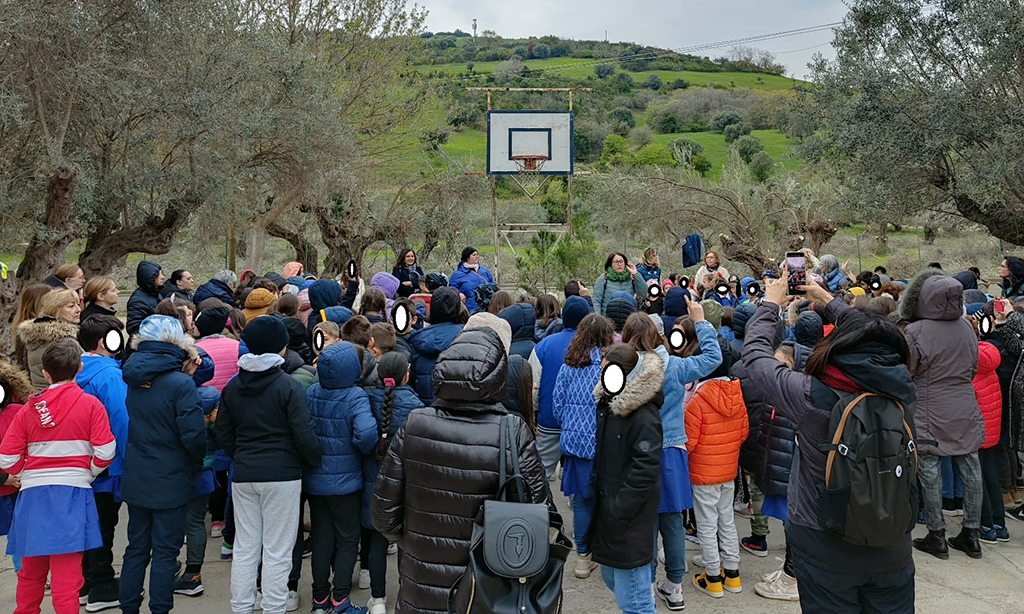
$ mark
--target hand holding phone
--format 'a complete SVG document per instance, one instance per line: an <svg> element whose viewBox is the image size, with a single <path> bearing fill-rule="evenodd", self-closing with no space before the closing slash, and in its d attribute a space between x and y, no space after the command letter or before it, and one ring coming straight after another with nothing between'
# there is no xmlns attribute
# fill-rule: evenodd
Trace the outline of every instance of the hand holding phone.
<svg viewBox="0 0 1024 614"><path fill-rule="evenodd" d="M807 256L802 252L786 252L786 267L788 274L788 294L792 296L802 296L807 293L800 287L807 285L806 266Z"/></svg>

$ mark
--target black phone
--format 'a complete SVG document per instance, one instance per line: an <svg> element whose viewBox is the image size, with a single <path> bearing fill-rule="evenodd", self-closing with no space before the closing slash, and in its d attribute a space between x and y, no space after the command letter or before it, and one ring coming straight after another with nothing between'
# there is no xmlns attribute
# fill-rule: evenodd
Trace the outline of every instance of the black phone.
<svg viewBox="0 0 1024 614"><path fill-rule="evenodd" d="M806 295L806 291L798 287L807 285L806 268L806 255L801 252L786 252L786 262L788 274L788 293L793 296L801 296Z"/></svg>

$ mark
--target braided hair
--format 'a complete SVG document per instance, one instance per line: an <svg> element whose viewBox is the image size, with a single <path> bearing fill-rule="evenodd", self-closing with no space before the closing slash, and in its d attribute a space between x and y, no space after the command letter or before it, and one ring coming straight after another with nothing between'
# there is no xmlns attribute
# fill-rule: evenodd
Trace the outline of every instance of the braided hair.
<svg viewBox="0 0 1024 614"><path fill-rule="evenodd" d="M378 434L378 443L376 449L376 458L379 464L383 462L388 450L394 401L394 388L400 385L408 374L410 368L407 355L401 352L388 352L381 357L377 369L379 379L384 388L384 393L380 416L377 416Z"/></svg>

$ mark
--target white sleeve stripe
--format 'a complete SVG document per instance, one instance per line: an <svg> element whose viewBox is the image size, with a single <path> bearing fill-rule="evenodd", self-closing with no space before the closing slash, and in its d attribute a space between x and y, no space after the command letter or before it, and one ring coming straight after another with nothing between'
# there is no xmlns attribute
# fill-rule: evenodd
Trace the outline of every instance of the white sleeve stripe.
<svg viewBox="0 0 1024 614"><path fill-rule="evenodd" d="M15 454L11 455L0 455L0 469L6 469L12 467L21 460L22 456L19 454Z"/></svg>
<svg viewBox="0 0 1024 614"><path fill-rule="evenodd" d="M93 446L93 455L100 460L112 460L116 453L116 441L111 441L110 443L99 446Z"/></svg>
<svg viewBox="0 0 1024 614"><path fill-rule="evenodd" d="M53 441L33 442L28 445L28 456L35 457L40 457L59 458L81 456L91 456L93 453L93 447L90 441L82 440L57 440Z"/></svg>

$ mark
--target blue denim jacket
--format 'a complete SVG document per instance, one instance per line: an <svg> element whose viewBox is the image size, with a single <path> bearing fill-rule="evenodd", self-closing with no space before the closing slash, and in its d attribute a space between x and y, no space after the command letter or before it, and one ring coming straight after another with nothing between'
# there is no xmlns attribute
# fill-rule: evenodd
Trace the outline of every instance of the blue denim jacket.
<svg viewBox="0 0 1024 614"><path fill-rule="evenodd" d="M663 385L664 403L660 410L663 430L663 448L685 445L687 441L684 402L687 385L709 375L721 364L722 356L715 329L709 322L703 321L695 323L701 354L685 358L672 355L663 347L659 347L655 350L665 363L665 380Z"/></svg>

